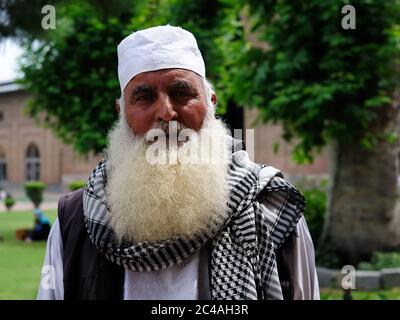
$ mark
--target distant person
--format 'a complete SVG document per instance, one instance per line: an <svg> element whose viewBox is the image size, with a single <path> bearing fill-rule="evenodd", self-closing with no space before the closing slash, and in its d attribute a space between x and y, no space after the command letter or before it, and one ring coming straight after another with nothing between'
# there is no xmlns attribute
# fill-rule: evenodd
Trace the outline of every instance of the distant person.
<svg viewBox="0 0 400 320"><path fill-rule="evenodd" d="M34 228L29 232L27 237L24 241L29 242L40 240L47 240L51 227L50 221L49 220L40 209L36 208L34 211L34 217L35 221Z"/></svg>
<svg viewBox="0 0 400 320"><path fill-rule="evenodd" d="M8 195L6 191L2 189L1 191L0 189L0 201L1 201L5 200Z"/></svg>

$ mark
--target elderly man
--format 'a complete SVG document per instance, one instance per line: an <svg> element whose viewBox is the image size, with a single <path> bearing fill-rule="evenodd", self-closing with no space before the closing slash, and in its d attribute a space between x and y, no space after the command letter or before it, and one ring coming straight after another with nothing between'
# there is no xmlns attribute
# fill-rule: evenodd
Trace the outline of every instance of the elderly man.
<svg viewBox="0 0 400 320"><path fill-rule="evenodd" d="M215 117L216 96L205 77L205 66L195 39L191 33L181 28L170 26L160 26L136 32L125 38L118 46L118 73L122 96L117 105L119 120L110 132L105 156L89 177L86 187L68 194L60 199L57 219L49 236L38 299L319 299L318 281L316 276L313 245L304 217L304 198L275 168L253 163L244 150L231 153L232 141L223 122Z"/></svg>

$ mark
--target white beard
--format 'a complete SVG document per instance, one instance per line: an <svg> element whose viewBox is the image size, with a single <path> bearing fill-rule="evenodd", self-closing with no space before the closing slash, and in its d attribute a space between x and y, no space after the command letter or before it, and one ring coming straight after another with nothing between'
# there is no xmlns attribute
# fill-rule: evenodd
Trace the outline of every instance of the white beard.
<svg viewBox="0 0 400 320"><path fill-rule="evenodd" d="M177 163L173 164L150 164L146 158L146 152L150 146L144 137L135 137L127 124L125 118L121 117L117 124L110 132L107 152L108 166L108 179L106 189L106 193L110 207L111 225L119 241L125 240L138 242L149 241L160 241L180 236L190 238L200 231L208 231L212 225L220 224L227 216L227 202L229 194L229 187L227 173L228 161L219 161L210 163L192 164ZM213 130L212 137L217 139L224 147L217 148L217 156L225 159L230 146L226 141L228 132L221 120L216 119L210 112L204 121L203 128L209 128ZM209 139L211 132L202 129L199 134L199 139L203 141ZM189 144L197 150L200 146L190 139L185 145ZM173 150L167 148L166 152L168 157Z"/></svg>

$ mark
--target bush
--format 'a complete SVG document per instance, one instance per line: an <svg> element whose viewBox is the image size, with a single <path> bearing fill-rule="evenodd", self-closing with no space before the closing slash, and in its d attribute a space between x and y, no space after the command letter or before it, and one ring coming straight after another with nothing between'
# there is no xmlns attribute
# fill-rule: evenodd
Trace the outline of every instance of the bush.
<svg viewBox="0 0 400 320"><path fill-rule="evenodd" d="M70 191L74 191L78 189L82 188L86 185L86 181L84 180L74 180L76 181L71 181L68 185L68 186L70 190Z"/></svg>
<svg viewBox="0 0 400 320"><path fill-rule="evenodd" d="M7 209L8 210L10 211L15 204L16 201L14 199L11 195L7 195L7 196L4 201L4 203Z"/></svg>
<svg viewBox="0 0 400 320"><path fill-rule="evenodd" d="M358 264L358 269L365 270L379 270L387 268L399 268L400 266L400 252L382 252L376 251L378 252L374 252L373 256L369 262L362 262Z"/></svg>
<svg viewBox="0 0 400 320"><path fill-rule="evenodd" d="M43 192L46 187L46 186L43 182L37 181L32 181L31 182L27 182L24 186L26 193L29 198L33 203L36 209L37 208L38 208L43 199Z"/></svg>
<svg viewBox="0 0 400 320"><path fill-rule="evenodd" d="M315 247L317 242L320 237L323 229L326 211L327 209L327 193L323 190L323 186L319 187L314 187L304 190L303 193L306 200L305 216Z"/></svg>

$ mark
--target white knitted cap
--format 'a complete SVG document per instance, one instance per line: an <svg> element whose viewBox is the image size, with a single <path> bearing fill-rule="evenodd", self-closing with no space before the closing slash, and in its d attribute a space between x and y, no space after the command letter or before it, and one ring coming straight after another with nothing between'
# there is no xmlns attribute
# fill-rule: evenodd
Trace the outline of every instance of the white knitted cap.
<svg viewBox="0 0 400 320"><path fill-rule="evenodd" d="M195 38L192 33L179 27L167 25L165 26L159 26L146 29L135 32L123 39L118 46L118 74L121 91L122 92L133 77L143 72L172 68L180 68L190 70L205 78L205 64Z"/></svg>

